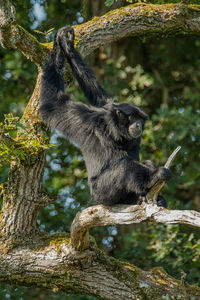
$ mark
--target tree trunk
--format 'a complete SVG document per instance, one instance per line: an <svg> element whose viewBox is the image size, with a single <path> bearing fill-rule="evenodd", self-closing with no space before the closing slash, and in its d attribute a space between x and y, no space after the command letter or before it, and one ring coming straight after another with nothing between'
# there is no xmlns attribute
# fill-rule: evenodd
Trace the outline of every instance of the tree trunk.
<svg viewBox="0 0 200 300"><path fill-rule="evenodd" d="M0 229L1 233L5 239L12 238L12 240L24 240L25 237L32 238L32 235L35 235L36 231L36 220L38 208L38 204L37 199L41 198L41 187L44 167L45 161L45 154L43 153L37 157L37 162L33 164L29 163L20 163L20 165L14 161L12 162L8 180L8 183L4 192L3 205L1 213L0 225Z"/></svg>
<svg viewBox="0 0 200 300"><path fill-rule="evenodd" d="M3 204L0 216L0 230L3 241L5 241L9 244L20 242L26 242L34 236L37 232L36 222L37 218L37 213L40 208L48 204L53 199L46 199L42 193L41 186L42 188L42 181L46 156L45 151L41 148L35 153L28 152L24 160L17 160L15 158L11 161L8 182L4 184L3 193ZM25 133L29 139L34 139L42 133L41 121L38 114L39 98L39 93L41 73L39 73L37 82L32 96L22 118L26 125L33 129L29 132Z"/></svg>

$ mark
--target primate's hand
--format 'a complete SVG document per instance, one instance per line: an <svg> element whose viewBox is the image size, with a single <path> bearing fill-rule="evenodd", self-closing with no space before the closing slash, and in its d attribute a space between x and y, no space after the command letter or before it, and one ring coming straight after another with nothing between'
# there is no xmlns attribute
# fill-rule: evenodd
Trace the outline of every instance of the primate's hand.
<svg viewBox="0 0 200 300"><path fill-rule="evenodd" d="M58 30L57 34L56 35L56 39L59 44L66 55L67 54L69 53L71 47L75 48L74 47L74 29L70 26L65 26Z"/></svg>

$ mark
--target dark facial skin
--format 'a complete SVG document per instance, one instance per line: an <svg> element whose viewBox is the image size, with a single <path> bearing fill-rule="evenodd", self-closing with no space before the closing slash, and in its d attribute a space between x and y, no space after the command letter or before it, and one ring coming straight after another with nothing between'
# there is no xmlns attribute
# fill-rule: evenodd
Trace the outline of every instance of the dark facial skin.
<svg viewBox="0 0 200 300"><path fill-rule="evenodd" d="M128 117L129 121L128 133L129 133L131 137L136 138L140 137L141 136L144 124L144 120L143 119L138 117L139 116L136 116L132 115Z"/></svg>
<svg viewBox="0 0 200 300"><path fill-rule="evenodd" d="M125 114L119 110L117 108L116 112L117 124L124 137L128 136L127 137L127 139L135 139L141 136L144 125L146 119L142 118L137 111L130 115Z"/></svg>

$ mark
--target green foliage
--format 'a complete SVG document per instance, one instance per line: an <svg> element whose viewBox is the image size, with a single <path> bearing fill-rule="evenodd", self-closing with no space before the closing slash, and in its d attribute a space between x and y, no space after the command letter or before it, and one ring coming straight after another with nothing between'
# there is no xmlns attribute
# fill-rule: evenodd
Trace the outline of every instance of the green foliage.
<svg viewBox="0 0 200 300"><path fill-rule="evenodd" d="M34 162L35 158L39 152L39 151L49 149L48 140L49 140L45 133L45 132L35 135L35 129L26 122L18 117L14 117L12 113L5 115L4 123L0 123L0 167L4 163L15 160L19 163L27 162L29 163Z"/></svg>
<svg viewBox="0 0 200 300"><path fill-rule="evenodd" d="M143 68L140 64L133 67L127 64L125 56L121 56L117 61L112 59L107 59L105 67L108 76L105 83L107 89L113 88L110 91L110 93L121 101L121 102L126 101L133 104L140 106L145 106L145 101L143 95L148 87L152 87L153 83L153 78L151 74L145 73Z"/></svg>
<svg viewBox="0 0 200 300"><path fill-rule="evenodd" d="M105 5L109 7L112 6L115 1L118 1L116 0L106 0L105 3Z"/></svg>

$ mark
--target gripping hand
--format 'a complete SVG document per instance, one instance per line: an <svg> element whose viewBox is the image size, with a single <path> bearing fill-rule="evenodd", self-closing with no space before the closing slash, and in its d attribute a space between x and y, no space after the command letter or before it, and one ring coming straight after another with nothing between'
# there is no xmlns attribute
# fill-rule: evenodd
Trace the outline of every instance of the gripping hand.
<svg viewBox="0 0 200 300"><path fill-rule="evenodd" d="M172 175L171 171L168 169L163 167L159 167L152 175L151 179L147 187L150 188L159 180L162 180L167 181L171 179Z"/></svg>
<svg viewBox="0 0 200 300"><path fill-rule="evenodd" d="M60 46L66 55L69 55L71 49L74 48L74 31L72 27L70 26L65 26L58 30L58 31L56 35L56 41Z"/></svg>

